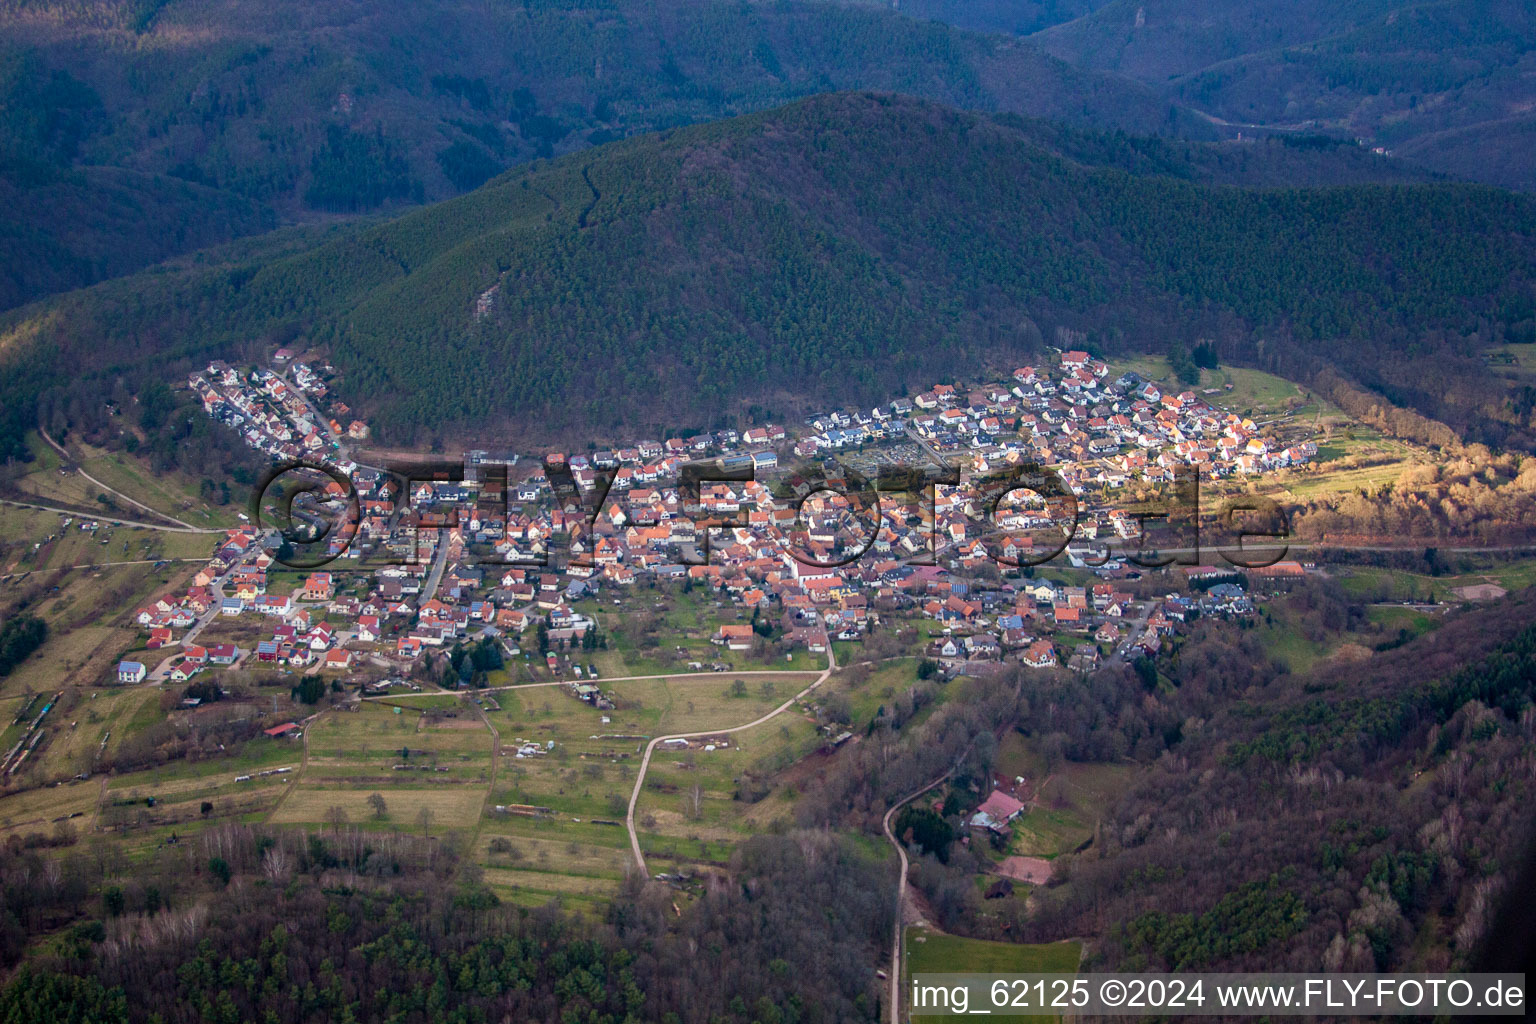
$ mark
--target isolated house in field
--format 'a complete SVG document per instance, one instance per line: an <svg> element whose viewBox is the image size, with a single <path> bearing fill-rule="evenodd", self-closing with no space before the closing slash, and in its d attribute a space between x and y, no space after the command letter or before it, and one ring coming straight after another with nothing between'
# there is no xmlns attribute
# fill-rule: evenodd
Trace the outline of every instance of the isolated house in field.
<svg viewBox="0 0 1536 1024"><path fill-rule="evenodd" d="M994 790L973 814L968 823L971 827L982 828L998 832L1006 831L1011 821L1025 810L1024 804L1001 790Z"/></svg>
<svg viewBox="0 0 1536 1024"><path fill-rule="evenodd" d="M264 730L265 735L274 738L294 738L301 734L300 727L295 723L289 722Z"/></svg>
<svg viewBox="0 0 1536 1024"><path fill-rule="evenodd" d="M122 661L117 668L117 678L119 683L130 684L135 684L143 681L147 674L147 668L141 663L130 661Z"/></svg>

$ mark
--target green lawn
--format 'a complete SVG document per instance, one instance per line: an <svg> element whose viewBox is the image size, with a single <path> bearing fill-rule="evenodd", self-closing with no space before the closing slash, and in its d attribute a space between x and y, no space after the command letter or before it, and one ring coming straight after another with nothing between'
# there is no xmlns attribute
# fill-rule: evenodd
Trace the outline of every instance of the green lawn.
<svg viewBox="0 0 1536 1024"><path fill-rule="evenodd" d="M980 940L933 932L923 928L907 928L907 974L941 972L972 973L1031 972L1076 973L1081 956L1081 943L1071 940L1047 944L1018 944Z"/></svg>
<svg viewBox="0 0 1536 1024"><path fill-rule="evenodd" d="M932 932L923 928L912 927L906 930L906 960L903 993L909 993L911 975L930 973L979 973L983 974L1038 973L1075 974L1081 959L1081 943L1071 940L1047 944L1016 944L978 940ZM989 1015L989 1019L1013 1021L1054 1021L1057 1016ZM953 1016L913 1015L912 1020L954 1020Z"/></svg>

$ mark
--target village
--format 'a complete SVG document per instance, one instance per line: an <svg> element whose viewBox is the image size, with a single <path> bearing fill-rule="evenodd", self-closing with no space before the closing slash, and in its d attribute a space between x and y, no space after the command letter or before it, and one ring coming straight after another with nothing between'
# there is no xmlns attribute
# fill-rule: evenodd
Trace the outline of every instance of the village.
<svg viewBox="0 0 1536 1024"><path fill-rule="evenodd" d="M1204 590L1170 594L1168 578L1151 587L1125 555L1144 525L1115 494L1174 483L1182 467L1198 467L1208 480L1255 475L1315 458L1314 441L1269 437L1251 420L1219 409L1190 391L1169 395L1133 372L1111 379L1107 363L1067 350L1052 367L1021 367L1006 381L964 388L949 383L867 410L844 410L808 417L801 432L768 425L531 458L512 453L469 452L460 471L405 481L353 454L370 427L329 395L333 370L279 350L270 366L243 371L218 361L188 379L208 414L276 462L303 460L333 468L356 488L356 518L321 542L324 566L304 573L282 557L283 539L255 522L230 531L187 590L163 595L135 613L149 656L119 664L117 682L187 681L203 669L232 666L344 677L401 674L426 655L473 643L494 644L498 659L522 658L528 669L577 682L598 670L587 657L600 640L593 608L621 606L638 584L704 588L723 610L708 653L690 651L689 667L721 669L799 651L823 657L832 643L859 643L881 622L921 621L925 654L952 676L1007 662L1090 671L1107 658L1156 657L1164 642L1195 614L1251 614L1244 576L1228 566L1180 565L1185 579L1215 581ZM1029 493L988 513L967 479L1027 462L1051 467L1077 502L1075 530L1062 534L1059 501ZM849 493L843 464L873 474L914 454L965 474L908 495L882 495L875 522ZM679 480L683 466L708 458L721 471L690 494ZM835 453L840 463L810 483L802 468ZM1286 560L1258 571L1267 576L1301 575L1304 567ZM1064 572L1032 565L1034 557L1059 551ZM327 497L342 499L344 487L322 480Z"/></svg>

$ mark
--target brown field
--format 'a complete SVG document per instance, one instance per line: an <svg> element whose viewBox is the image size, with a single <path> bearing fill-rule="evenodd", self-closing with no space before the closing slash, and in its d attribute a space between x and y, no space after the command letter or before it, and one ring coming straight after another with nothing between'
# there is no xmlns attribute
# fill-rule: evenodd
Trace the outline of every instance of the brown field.
<svg viewBox="0 0 1536 1024"><path fill-rule="evenodd" d="M473 827L479 820L485 797L484 789L452 788L444 787L440 789L381 789L388 805L387 824L403 829L419 829L417 817L423 807L431 809L433 830ZM337 805L347 812L349 822L360 824L373 821L373 812L366 799L376 788L343 789L337 788L311 788L300 783L270 818L274 824L323 824L329 809Z"/></svg>
<svg viewBox="0 0 1536 1024"><path fill-rule="evenodd" d="M608 880L577 876L549 871L507 869L503 868L486 868L484 872L484 882L496 889L521 889L543 894L577 894L584 895L607 894L616 887L616 883Z"/></svg>
<svg viewBox="0 0 1536 1024"><path fill-rule="evenodd" d="M70 824L82 834L94 825L100 786L95 780L35 789L9 794L0 799L0 836L38 832L48 833L55 827L52 819L78 811L82 813L82 817L71 819Z"/></svg>
<svg viewBox="0 0 1536 1024"><path fill-rule="evenodd" d="M46 642L3 681L3 693L15 694L56 690L65 686L98 686L110 677L121 653L132 645L138 635L136 631L110 626L78 628L64 635L52 634Z"/></svg>

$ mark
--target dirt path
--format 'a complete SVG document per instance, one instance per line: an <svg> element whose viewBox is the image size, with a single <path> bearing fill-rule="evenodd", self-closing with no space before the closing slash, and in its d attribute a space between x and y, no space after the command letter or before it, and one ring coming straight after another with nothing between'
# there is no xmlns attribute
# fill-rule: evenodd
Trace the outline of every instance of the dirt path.
<svg viewBox="0 0 1536 1024"><path fill-rule="evenodd" d="M116 566L186 562L205 563L209 560L205 558L167 558L165 559L149 559L122 561L110 561L58 566L48 566L4 574L0 574L0 580L45 573L79 569L90 569Z"/></svg>
<svg viewBox="0 0 1536 1024"><path fill-rule="evenodd" d="M626 813L626 825L635 861L642 874L647 874L646 863L640 845L634 821L635 809L643 786L645 775L655 749L660 742L673 739L686 739L736 733L751 729L773 719L793 706L800 700L823 684L836 670L835 652L828 644L828 667L820 673L814 681L773 710L746 724L726 729L717 729L652 737L646 747ZM695 673L695 675L717 675L717 673ZM782 674L757 672L739 674ZM634 677L639 678L658 678L654 677Z"/></svg>
<svg viewBox="0 0 1536 1024"><path fill-rule="evenodd" d="M189 531L198 532L223 532L221 531L202 531L188 523L153 508L115 489L89 474L81 465L75 464L73 468L83 477L101 489L150 514L175 524ZM39 427L40 436L65 459L73 461L74 457L61 445L56 442L46 431Z"/></svg>
<svg viewBox="0 0 1536 1024"><path fill-rule="evenodd" d="M300 721L302 746L301 762L297 772L288 780L287 787L277 801L267 813L265 820L269 823L294 790L298 788L299 781L303 776L307 766L309 754L309 726L331 709L324 709Z"/></svg>
<svg viewBox="0 0 1536 1024"><path fill-rule="evenodd" d="M500 756L500 747L499 730L495 727L483 706L476 706L479 716L491 733L491 766L489 782L473 834L470 849L473 858L486 818L486 809L494 795L494 790L497 780Z"/></svg>
<svg viewBox="0 0 1536 1024"><path fill-rule="evenodd" d="M170 532L202 534L224 534L226 530L211 528L199 528L186 525L175 526L102 516L89 510L25 502L9 499L0 499L0 503L17 507L54 512L62 515L87 518L115 526L133 527Z"/></svg>

